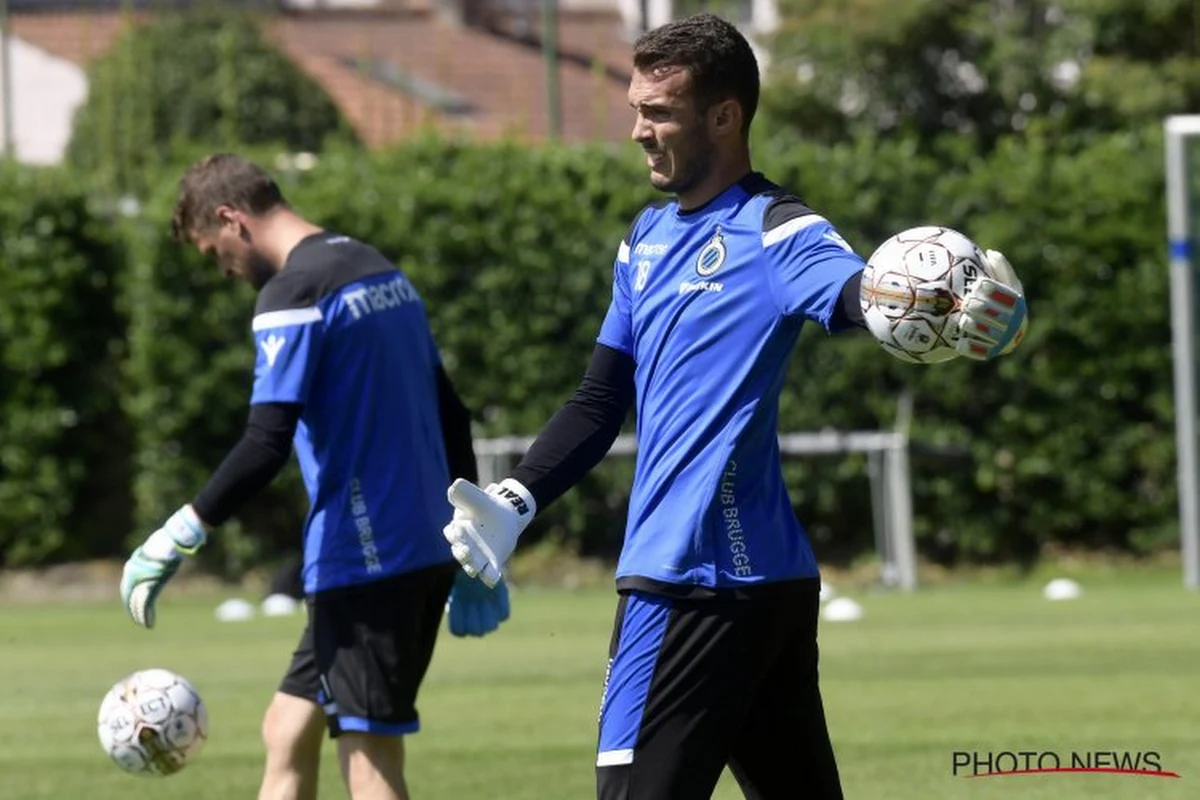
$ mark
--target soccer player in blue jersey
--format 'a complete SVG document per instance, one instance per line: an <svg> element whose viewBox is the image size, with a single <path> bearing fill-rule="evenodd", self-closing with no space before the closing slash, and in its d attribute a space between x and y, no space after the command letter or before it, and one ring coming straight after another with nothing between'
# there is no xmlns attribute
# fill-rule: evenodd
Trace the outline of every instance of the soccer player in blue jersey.
<svg viewBox="0 0 1200 800"><path fill-rule="evenodd" d="M249 281L259 292L252 327L257 353L247 430L194 500L174 513L126 562L120 595L137 624L153 627L156 598L181 561L283 468L294 445L310 501L303 540L303 580L309 620L287 672L266 713L262 727L267 756L260 800L315 798L320 750L325 732L336 738L343 777L354 800L406 800L403 736L419 730L416 696L431 657L448 596L451 632L483 636L508 616L507 589L499 583L494 591L459 570L440 531L451 515L444 485L453 477L476 479L469 416L445 373L418 293L403 273L369 245L321 229L292 211L274 180L258 166L232 155L214 155L196 164L182 177L174 221L174 235L213 257L224 274Z"/></svg>
<svg viewBox="0 0 1200 800"><path fill-rule="evenodd" d="M456 517L443 531L467 573L496 582L522 530L536 514L578 481L606 454L631 406L636 406L638 453L625 537L616 573L619 598L600 715L596 769L599 800L701 800L709 797L727 764L747 797L757 800L832 800L843 796L818 686L818 567L809 541L792 511L782 475L777 436L778 400L791 351L806 320L834 332L862 326L859 292L863 263L826 219L751 168L747 136L759 95L759 71L751 48L734 27L712 15L696 15L649 32L636 42L629 98L636 115L632 136L644 149L653 185L672 196L642 209L618 249L611 302L586 374L574 397L552 418L511 476L485 490L459 480L449 490ZM991 253L991 275L973 288L959 350L973 358L995 357L1013 345L1022 323L1016 277L1001 255Z"/></svg>

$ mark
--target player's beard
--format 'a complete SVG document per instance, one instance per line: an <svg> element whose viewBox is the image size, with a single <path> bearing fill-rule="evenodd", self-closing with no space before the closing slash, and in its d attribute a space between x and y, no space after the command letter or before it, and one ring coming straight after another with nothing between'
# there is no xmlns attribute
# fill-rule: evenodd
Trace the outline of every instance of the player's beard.
<svg viewBox="0 0 1200 800"><path fill-rule="evenodd" d="M708 138L703 125L697 125L684 142L674 148L670 156L671 175L667 176L651 174L651 182L654 187L664 192L679 195L687 192L707 178L711 171L715 158L715 148Z"/></svg>
<svg viewBox="0 0 1200 800"><path fill-rule="evenodd" d="M275 271L264 257L252 251L246 259L244 273L248 282L252 285L255 290L260 290L275 273Z"/></svg>
<svg viewBox="0 0 1200 800"><path fill-rule="evenodd" d="M218 266L224 276L244 280L252 285L255 290L261 289L276 271L265 257L256 251L248 241L238 240L233 242L220 238L216 246Z"/></svg>

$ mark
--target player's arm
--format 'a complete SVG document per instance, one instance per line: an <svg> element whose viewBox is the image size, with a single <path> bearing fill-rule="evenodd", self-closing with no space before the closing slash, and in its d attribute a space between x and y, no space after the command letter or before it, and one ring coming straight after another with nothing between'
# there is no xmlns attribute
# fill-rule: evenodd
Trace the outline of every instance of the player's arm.
<svg viewBox="0 0 1200 800"><path fill-rule="evenodd" d="M838 304L834 311L834 318L831 323L831 330L836 332L859 328L863 330L869 330L863 312L861 298L861 288L863 273L861 269L847 279L843 286Z"/></svg>
<svg viewBox="0 0 1200 800"><path fill-rule="evenodd" d="M789 197L773 201L764 216L763 244L771 265L768 272L781 313L801 315L818 322L831 333L866 326L860 298L864 264L828 221L808 210L800 201ZM964 299L955 348L968 359L987 360L1010 352L1020 344L1028 324L1022 284L1002 252L988 250L984 266L987 274L976 281Z"/></svg>
<svg viewBox="0 0 1200 800"><path fill-rule="evenodd" d="M641 213L622 240L614 263L612 298L597 338L597 343L582 381L572 397L551 419L513 473L512 480L528 493L534 509L544 508L581 480L606 455L619 433L635 397L635 364L629 281L631 244Z"/></svg>
<svg viewBox="0 0 1200 800"><path fill-rule="evenodd" d="M595 348L585 375L572 397L551 419L510 476L525 488L534 500L537 509L543 509L576 484L602 460L619 434L634 397L634 362L630 355L601 344Z"/></svg>
<svg viewBox="0 0 1200 800"><path fill-rule="evenodd" d="M284 272L272 279L260 293L253 326L257 355L248 429L194 501L178 509L127 559L120 586L120 594L133 621L148 628L155 624L154 604L159 593L179 566L183 555L193 554L205 543L210 527L223 523L250 497L266 486L282 467L290 453L291 439L307 397L321 352L324 329L321 308L311 304L312 288L306 285L304 275Z"/></svg>
<svg viewBox="0 0 1200 800"><path fill-rule="evenodd" d="M191 505L198 519L209 529L222 525L250 499L268 486L285 466L291 454L292 444L303 406L297 403L265 403L252 406L244 433L227 455Z"/></svg>
<svg viewBox="0 0 1200 800"><path fill-rule="evenodd" d="M628 279L631 240L637 219L619 248L614 267L613 296L586 374L572 398L552 417L511 476L482 490L471 482L457 480L448 489L448 496L455 509L455 516L443 531L464 571L491 586L501 581L502 568L516 546L519 535L538 512L579 482L605 455L618 434L635 396L635 365Z"/></svg>
<svg viewBox="0 0 1200 800"><path fill-rule="evenodd" d="M435 379L437 387L439 417L447 458L449 471L451 479L460 478L473 482L478 481L478 472L472 437L470 413L461 399L443 366L438 364L435 371Z"/></svg>
<svg viewBox="0 0 1200 800"><path fill-rule="evenodd" d="M245 502L269 485L286 464L291 452L292 441L303 406L295 403L262 403L251 407L245 431L192 502L178 510L136 550L127 563L121 585L122 595L134 621L151 628L154 623L154 601L162 587L178 567L181 555L194 554L205 542L210 531L223 524L241 508Z"/></svg>
<svg viewBox="0 0 1200 800"><path fill-rule="evenodd" d="M601 461L616 440L634 397L634 362L630 355L600 343L594 350L589 367L573 396L547 423L511 476L482 490L469 481L456 480L447 493L456 510L454 518L444 531L454 554L469 575L480 577L489 587L501 581L501 567L511 553L520 534L537 513L570 489Z"/></svg>

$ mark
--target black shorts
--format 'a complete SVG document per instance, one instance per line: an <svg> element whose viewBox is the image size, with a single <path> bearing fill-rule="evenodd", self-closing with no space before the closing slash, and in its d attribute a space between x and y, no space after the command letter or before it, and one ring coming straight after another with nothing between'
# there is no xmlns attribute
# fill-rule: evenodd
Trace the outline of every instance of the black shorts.
<svg viewBox="0 0 1200 800"><path fill-rule="evenodd" d="M817 624L819 608L819 580L804 580L775 585L759 597L735 599L682 599L635 591L623 594L619 600L600 715L597 765L598 800L708 800L727 764L749 800L839 800L843 797L818 686Z"/></svg>
<svg viewBox="0 0 1200 800"><path fill-rule="evenodd" d="M331 737L349 730L390 736L414 733L420 728L415 704L417 693L431 659L447 598L459 566L452 562L361 585L328 590L306 598L308 622L278 691L321 704L326 712Z"/></svg>

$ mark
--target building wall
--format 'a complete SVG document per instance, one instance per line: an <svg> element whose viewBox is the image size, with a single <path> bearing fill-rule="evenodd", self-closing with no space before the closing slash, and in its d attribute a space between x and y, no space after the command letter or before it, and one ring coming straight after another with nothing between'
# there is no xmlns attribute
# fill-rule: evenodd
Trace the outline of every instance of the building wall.
<svg viewBox="0 0 1200 800"><path fill-rule="evenodd" d="M72 119L76 109L87 96L87 82L83 70L74 63L54 56L14 36L9 42L9 55L12 72L10 84L12 91L11 102L2 102L4 98L0 94L0 116L11 109L14 154L20 162L33 164L53 164L61 161L70 138ZM9 126L0 126L0 138Z"/></svg>
<svg viewBox="0 0 1200 800"><path fill-rule="evenodd" d="M640 30L643 2L646 7L649 28L656 27L686 13L676 8L679 4L672 0L559 0L565 4L574 2L607 3L615 4L625 26L627 37L634 38ZM731 20L740 25L746 34L756 37L771 33L777 28L779 23L778 0L741 0L744 8L741 18Z"/></svg>

